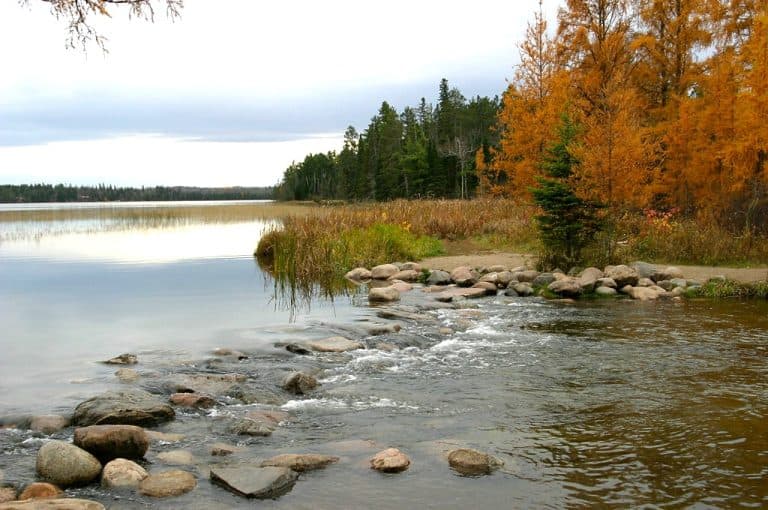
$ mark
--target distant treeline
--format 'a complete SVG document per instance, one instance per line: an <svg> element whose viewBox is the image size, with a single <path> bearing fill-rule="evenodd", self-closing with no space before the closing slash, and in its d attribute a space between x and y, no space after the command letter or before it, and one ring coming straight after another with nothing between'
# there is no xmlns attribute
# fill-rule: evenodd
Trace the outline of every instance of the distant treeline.
<svg viewBox="0 0 768 510"><path fill-rule="evenodd" d="M422 98L417 107L406 107L400 114L387 101L383 103L365 131L359 134L353 126L348 127L344 135L344 145L341 151L307 155L302 162L292 164L286 171L275 193L275 198L288 200L327 199L372 200L424 197L469 197L473 194L478 182L475 166L476 154L488 152L499 140L494 128L500 105L500 98L477 97L467 100L458 89L449 87L447 79L440 82L438 103L434 106Z"/></svg>
<svg viewBox="0 0 768 510"><path fill-rule="evenodd" d="M117 187L109 185L87 186L75 186L59 184L55 185L45 184L34 184L30 185L0 185L0 203L53 202L98 202L121 201L187 201L210 200L248 200L269 199L273 198L274 188L270 187L245 187L207 188L179 186L175 187L162 187L164 186L135 188L127 187Z"/></svg>

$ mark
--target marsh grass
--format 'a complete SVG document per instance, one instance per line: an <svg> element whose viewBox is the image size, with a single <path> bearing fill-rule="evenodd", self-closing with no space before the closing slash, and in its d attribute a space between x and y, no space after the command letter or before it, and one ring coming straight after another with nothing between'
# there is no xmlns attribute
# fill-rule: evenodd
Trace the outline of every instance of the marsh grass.
<svg viewBox="0 0 768 510"><path fill-rule="evenodd" d="M768 281L752 283L744 283L726 279L727 280L711 280L699 288L685 294L689 297L704 297L712 299L722 299L733 298L746 299L751 298L764 299L768 299Z"/></svg>

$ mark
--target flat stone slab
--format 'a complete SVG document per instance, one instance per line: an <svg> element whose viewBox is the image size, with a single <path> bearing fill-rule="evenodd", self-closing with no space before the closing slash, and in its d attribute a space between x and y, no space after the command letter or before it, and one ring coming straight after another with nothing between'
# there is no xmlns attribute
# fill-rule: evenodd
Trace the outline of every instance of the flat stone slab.
<svg viewBox="0 0 768 510"><path fill-rule="evenodd" d="M479 298L486 295L486 290L481 288L454 287L442 291L434 296L436 300L442 302L452 302L456 297L469 299L474 298Z"/></svg>
<svg viewBox="0 0 768 510"><path fill-rule="evenodd" d="M37 499L21 501L15 501L4 503L0 503L0 510L105 510L105 507L100 503L93 501L83 499L69 498L59 498L57 499Z"/></svg>
<svg viewBox="0 0 768 510"><path fill-rule="evenodd" d="M81 426L115 424L119 424L143 426L153 426L174 419L175 413L172 407L148 392L137 390L125 390L105 392L81 403L75 409L73 420L74 424Z"/></svg>
<svg viewBox="0 0 768 510"><path fill-rule="evenodd" d="M298 476L297 472L285 467L269 467L240 466L236 467L223 467L211 468L210 477L212 483L219 485L234 493L247 498L255 498L262 499L273 498L283 495L291 490Z"/></svg>
<svg viewBox="0 0 768 510"><path fill-rule="evenodd" d="M339 461L339 457L333 456L314 454L283 454L273 457L261 463L262 467L266 467L270 466L277 467L286 467L298 472L302 472L324 468L328 465Z"/></svg>
<svg viewBox="0 0 768 510"><path fill-rule="evenodd" d="M332 337L318 340L313 340L306 343L307 346L313 350L319 352L343 352L360 349L364 347L362 343L339 336Z"/></svg>

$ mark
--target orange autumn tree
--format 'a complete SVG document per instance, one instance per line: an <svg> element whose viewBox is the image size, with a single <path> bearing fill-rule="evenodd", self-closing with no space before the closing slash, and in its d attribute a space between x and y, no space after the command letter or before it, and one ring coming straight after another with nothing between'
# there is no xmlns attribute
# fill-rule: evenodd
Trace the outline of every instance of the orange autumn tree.
<svg viewBox="0 0 768 510"><path fill-rule="evenodd" d="M566 101L566 78L558 63L554 44L547 34L547 23L543 16L541 1L538 11L527 28L526 39L519 45L521 62L517 67L514 79L503 96L502 109L498 117L498 128L500 132L499 148L491 151L489 160L480 151L476 156L476 164L482 192L495 196L512 196L530 199L530 189L536 182L536 176L540 174L540 165L545 151L555 138L562 108Z"/></svg>

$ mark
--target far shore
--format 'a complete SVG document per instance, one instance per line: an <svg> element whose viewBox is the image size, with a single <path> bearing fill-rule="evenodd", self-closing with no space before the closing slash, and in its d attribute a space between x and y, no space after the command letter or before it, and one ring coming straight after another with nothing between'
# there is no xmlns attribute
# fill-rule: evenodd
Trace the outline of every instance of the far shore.
<svg viewBox="0 0 768 510"><path fill-rule="evenodd" d="M534 267L536 259L534 255L505 252L492 252L488 253L467 254L431 257L420 261L422 266L429 269L440 269L448 271L460 266L479 267L483 266L502 265L509 267L527 266ZM683 271L687 278L704 281L716 276L725 276L727 279L743 283L755 283L768 280L768 266L753 268L741 268L714 266L674 265Z"/></svg>

